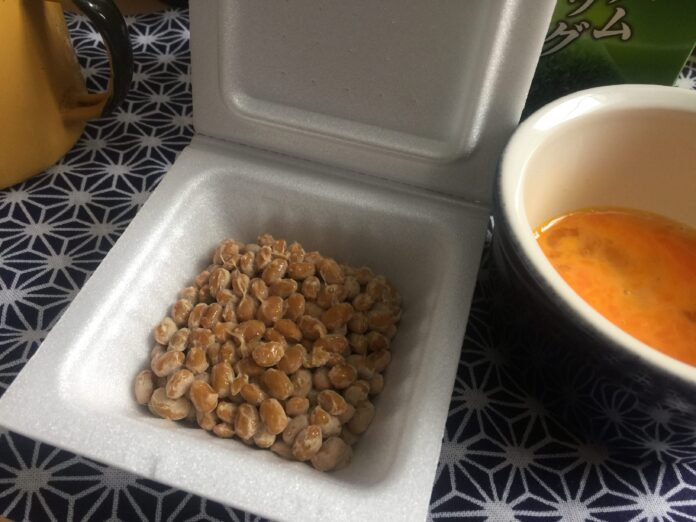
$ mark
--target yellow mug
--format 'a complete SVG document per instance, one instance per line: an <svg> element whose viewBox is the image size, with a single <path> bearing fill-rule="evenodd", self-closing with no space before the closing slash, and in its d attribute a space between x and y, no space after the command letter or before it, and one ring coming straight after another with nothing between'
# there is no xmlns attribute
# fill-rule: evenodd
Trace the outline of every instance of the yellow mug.
<svg viewBox="0 0 696 522"><path fill-rule="evenodd" d="M112 75L108 91L91 94L87 92L70 40L61 5L57 0L0 0L0 32L3 36L3 43L0 47L0 156L0 189L12 185L48 168L64 155L76 143L84 128L87 120L109 114L125 98L131 81L133 66L132 52L125 22L112 0L74 0L75 5L90 19L100 32L109 51Z"/></svg>

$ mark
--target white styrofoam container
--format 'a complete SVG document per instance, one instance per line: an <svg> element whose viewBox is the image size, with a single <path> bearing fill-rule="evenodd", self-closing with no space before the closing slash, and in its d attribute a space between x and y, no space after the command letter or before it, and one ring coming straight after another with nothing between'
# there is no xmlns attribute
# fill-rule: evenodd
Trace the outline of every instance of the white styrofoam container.
<svg viewBox="0 0 696 522"><path fill-rule="evenodd" d="M475 0L429 3L390 1L219 1L191 2L191 35L196 136L0 401L0 423L13 430L142 475L259 514L286 520L421 520L425 519L489 211L490 187L499 152L519 116L555 1ZM269 232L354 264L365 264L386 275L404 296L404 312L374 423L356 447L352 465L338 472L322 474L302 464L283 461L275 455L154 417L133 401L131 380L148 359L153 325L166 314L177 293L207 263L212 248L225 236L252 241L260 232Z"/></svg>

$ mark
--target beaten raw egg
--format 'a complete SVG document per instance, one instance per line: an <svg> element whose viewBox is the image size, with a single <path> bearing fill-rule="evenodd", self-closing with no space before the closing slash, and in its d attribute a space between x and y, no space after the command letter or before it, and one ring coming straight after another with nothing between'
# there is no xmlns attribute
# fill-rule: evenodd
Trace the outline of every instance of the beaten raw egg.
<svg viewBox="0 0 696 522"><path fill-rule="evenodd" d="M637 339L670 356L696 366L696 230L658 215L640 211L614 208L604 209L577 210L553 219L535 229L535 236L546 257L571 288L595 309L613 323Z"/></svg>

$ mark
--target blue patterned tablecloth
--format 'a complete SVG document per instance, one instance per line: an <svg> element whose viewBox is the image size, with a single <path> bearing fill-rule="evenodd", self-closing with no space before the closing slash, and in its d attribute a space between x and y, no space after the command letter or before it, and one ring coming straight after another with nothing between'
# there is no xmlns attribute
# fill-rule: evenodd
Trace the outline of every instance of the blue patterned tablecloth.
<svg viewBox="0 0 696 522"><path fill-rule="evenodd" d="M563 426L538 398L521 385L506 357L506 348L518 340L494 305L495 282L490 273L487 250L482 262L431 499L430 519L521 521L649 520L696 521L696 465L689 459L674 464L669 457L696 446L696 433L673 422L670 407L645 410L588 376L584 392L601 424L633 450L630 459ZM188 12L182 9L128 18L136 62L134 85L126 102L113 116L90 123L76 146L59 163L43 174L0 193L0 394L7 388L164 175L192 135ZM258 517L122 471L0 429L0 514L15 520L143 520L254 520ZM83 16L68 15L69 25L89 87L103 90L108 80L108 68L100 36ZM696 89L696 61L690 61L677 82L680 87Z"/></svg>

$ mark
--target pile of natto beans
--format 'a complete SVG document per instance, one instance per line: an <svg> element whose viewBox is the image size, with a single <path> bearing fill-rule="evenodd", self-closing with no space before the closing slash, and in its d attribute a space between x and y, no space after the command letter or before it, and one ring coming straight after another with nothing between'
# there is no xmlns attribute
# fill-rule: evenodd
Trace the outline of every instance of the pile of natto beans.
<svg viewBox="0 0 696 522"><path fill-rule="evenodd" d="M339 469L351 462L352 447L372 422L375 410L372 400L385 387L383 374L391 360L390 346L401 314L401 297L383 276L376 276L369 268L344 265L317 252L306 252L298 242L291 245L266 233L249 245L228 238L216 248L211 266L196 276L194 285L183 289L168 316L154 328L155 345L150 354L150 368L136 375L134 393L139 404L147 405L152 413L165 419L190 421L221 438L237 437L247 444L270 449L284 458L310 462L319 471Z"/></svg>

